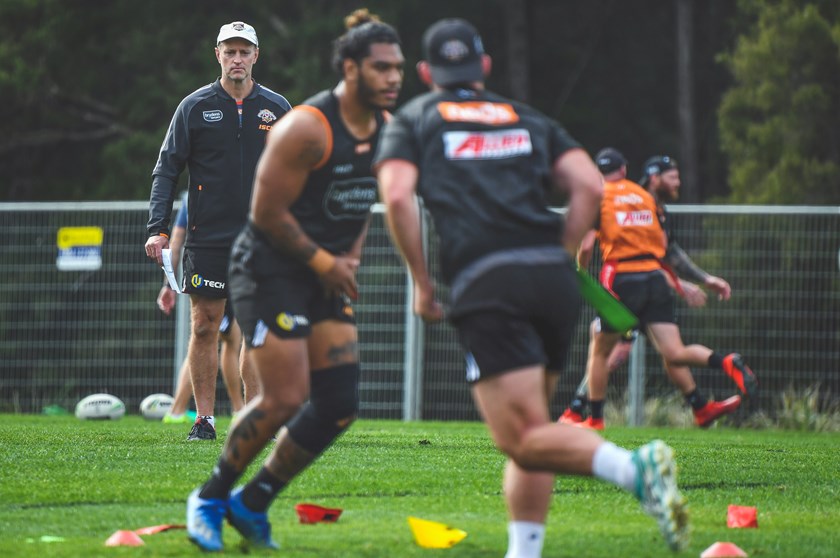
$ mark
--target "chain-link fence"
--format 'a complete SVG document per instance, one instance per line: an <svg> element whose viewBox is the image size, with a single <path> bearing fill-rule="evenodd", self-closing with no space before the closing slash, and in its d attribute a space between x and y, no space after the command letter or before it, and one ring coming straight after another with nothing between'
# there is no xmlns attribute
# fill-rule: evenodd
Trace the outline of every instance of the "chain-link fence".
<svg viewBox="0 0 840 558"><path fill-rule="evenodd" d="M0 297L0 412L39 412L50 404L71 409L83 395L102 391L117 395L136 414L140 400L150 393L172 391L176 351L175 318L162 316L155 304L163 273L146 259L143 248L148 205L144 202L0 203L0 232L3 236ZM702 268L731 282L734 296L726 303L712 299L705 309L677 308L684 342L703 344L722 352L742 352L759 376L761 395L742 412L772 411L784 389L819 386L821 396L835 401L840 391L840 207L672 206L677 240ZM361 416L368 418L477 419L465 382L463 356L448 325L423 326L406 311L408 289L405 273L385 230L380 207L376 210L359 275L361 294L357 307L363 372ZM584 306L568 365L552 407L558 412L577 386L584 369L591 308ZM652 349L647 349L645 391L650 398L673 392ZM719 371L695 369L698 386L718 398L733 392L732 383ZM626 368L616 372L611 382L614 396L627 386ZM220 380L217 414L231 411ZM438 250L433 240L428 248L433 261Z"/></svg>

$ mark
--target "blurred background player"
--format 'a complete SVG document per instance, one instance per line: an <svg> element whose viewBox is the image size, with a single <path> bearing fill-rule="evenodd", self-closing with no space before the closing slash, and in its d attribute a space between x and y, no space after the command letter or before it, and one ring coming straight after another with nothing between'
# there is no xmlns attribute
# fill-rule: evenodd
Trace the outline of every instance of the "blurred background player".
<svg viewBox="0 0 840 558"><path fill-rule="evenodd" d="M188 351L189 369L198 415L188 436L188 441L216 439L214 412L218 358L218 333L224 314L228 288L228 265L232 242L245 224L253 185L254 170L265 145L267 132L291 107L285 98L253 80L252 71L259 54L258 39L253 26L237 21L222 26L217 36L215 54L221 69L221 77L184 98L176 110L164 139L153 175L145 250L148 257L161 266L162 262L161 250L169 246L170 218L178 178L186 167L189 174L188 225L183 258L184 292L191 296L191 332ZM248 359L240 359L246 392L252 388Z"/></svg>
<svg viewBox="0 0 840 558"><path fill-rule="evenodd" d="M232 414L238 413L244 405L239 360L239 356L242 349L242 339L240 330L232 315L232 305L227 301L225 308L225 313L220 324L219 339L221 344L220 357L220 367L224 383L231 402ZM188 409L192 394L192 388L187 359L185 358L179 370L179 375L172 406L162 420L166 423L185 423L194 421L196 414ZM178 277L179 264L186 234L188 196L184 192L171 232L170 244L172 268L176 277ZM166 316L170 315L175 306L177 294L170 286L168 280L164 277L164 283L157 298L157 305Z"/></svg>
<svg viewBox="0 0 840 558"><path fill-rule="evenodd" d="M485 90L484 81L492 63L474 26L462 19L444 19L431 26L423 35L424 60L418 64L418 74L432 90L407 102L386 127L375 162L389 231L414 280L414 311L426 321L435 322L444 317L424 257L418 196L432 217L437 234L443 280L450 286L451 310L448 317L467 356L466 376L475 402L497 446L507 457L503 486L510 522L507 558L538 558L542 551L546 519L557 474L593 476L624 488L641 500L646 511L655 517L670 547L677 550L688 543L688 518L676 482L676 467L670 447L657 440L631 452L602 439L597 433L552 422L548 402L565 361L579 312L580 298L572 259L584 234L595 221L601 196L601 177L589 156L562 127L530 107ZM566 220L547 208L549 192L568 195Z"/></svg>
<svg viewBox="0 0 840 558"><path fill-rule="evenodd" d="M205 551L222 549L222 522L225 517L254 547L276 548L266 512L277 494L336 440L355 420L359 403L358 333L350 300L358 297L356 275L377 189L370 165L388 112L395 104L402 84L404 60L396 30L364 9L355 11L345 19L347 31L334 42L333 65L342 78L335 88L316 94L285 116L271 133L258 167L248 224L235 242L230 269L232 299L261 388L258 396L248 403L230 431L218 462L209 480L190 494L187 503L187 528L190 539ZM244 486L232 491L233 485L279 430L277 441L263 465Z"/></svg>
<svg viewBox="0 0 840 558"><path fill-rule="evenodd" d="M698 268L673 239L664 202L677 200L680 181L676 161L666 156L654 156L646 162L642 182L648 189L626 179L626 159L614 148L606 148L597 153L596 160L605 181L604 196L597 225L597 235L602 256L601 283L626 305L639 319L639 329L645 333L661 356L668 377L682 393L693 411L696 424L706 428L723 414L734 412L741 405L741 396L751 396L758 386L754 375L737 352L724 356L702 345L684 345L676 322L674 289L692 306L702 306L706 301L705 293L691 281L696 282L717 293L721 301L730 299L731 289L727 282ZM590 411L589 416L577 425L599 430L604 428L603 414L609 373L608 358L624 333L612 331L605 322L597 319L590 341L586 372ZM720 402L708 401L697 387L689 365L721 369L734 381L740 393ZM597 237L593 229L580 244L579 264L584 268L588 266ZM568 421L576 418L564 412Z"/></svg>

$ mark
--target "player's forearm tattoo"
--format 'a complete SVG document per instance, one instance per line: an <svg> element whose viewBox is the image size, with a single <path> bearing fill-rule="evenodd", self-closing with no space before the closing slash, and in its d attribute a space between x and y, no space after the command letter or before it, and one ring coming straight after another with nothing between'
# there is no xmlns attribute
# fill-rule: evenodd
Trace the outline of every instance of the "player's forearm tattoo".
<svg viewBox="0 0 840 558"><path fill-rule="evenodd" d="M358 359L358 343L355 341L351 341L343 345L330 347L327 352L327 357L331 364L336 365L351 362L356 362Z"/></svg>
<svg viewBox="0 0 840 558"><path fill-rule="evenodd" d="M702 284L710 275L697 266L678 244L670 242L664 258L666 263L672 267L679 277Z"/></svg>
<svg viewBox="0 0 840 558"><path fill-rule="evenodd" d="M279 224L278 233L274 239L275 246L283 253L300 261L307 262L312 256L318 247L303 231L297 223L288 221L284 221Z"/></svg>

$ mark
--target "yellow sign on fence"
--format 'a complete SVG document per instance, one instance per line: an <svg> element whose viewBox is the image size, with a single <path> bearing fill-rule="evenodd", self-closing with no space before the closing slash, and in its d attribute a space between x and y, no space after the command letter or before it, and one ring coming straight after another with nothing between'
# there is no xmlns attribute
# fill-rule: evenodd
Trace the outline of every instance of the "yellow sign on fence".
<svg viewBox="0 0 840 558"><path fill-rule="evenodd" d="M101 250L104 234L102 227L63 227L58 230L57 237L58 256L56 262L58 269L62 271L89 271L101 269Z"/></svg>

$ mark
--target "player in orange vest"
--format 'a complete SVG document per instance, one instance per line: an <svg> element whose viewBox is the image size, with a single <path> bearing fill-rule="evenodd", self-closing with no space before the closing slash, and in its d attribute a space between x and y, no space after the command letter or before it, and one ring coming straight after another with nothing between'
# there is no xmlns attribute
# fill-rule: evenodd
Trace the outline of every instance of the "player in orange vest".
<svg viewBox="0 0 840 558"><path fill-rule="evenodd" d="M626 161L621 153L612 148L604 148L596 157L596 163L604 176L605 186L597 233L604 264L600 276L602 284L623 302L640 320L639 328L647 335L661 356L668 376L683 394L693 410L696 424L706 428L722 415L733 412L740 406L743 397L751 396L758 387L754 374L737 352L724 356L703 345L684 345L676 322L674 308L674 290L684 297L691 307L705 305L706 294L695 282L717 293L721 300L728 300L732 290L727 282L700 269L670 237L668 215L663 202L677 199L680 182L676 161L666 156L654 156L646 162L642 182L647 188L626 179ZM572 409L567 409L559 420L599 430L604 428L603 410L609 372L608 359L625 332L615 332L597 318L591 336L587 368L590 414L586 419ZM723 370L735 383L741 393L719 402L707 400L697 387L689 366L711 367ZM582 243L579 262L584 267L589 263L597 232L592 230Z"/></svg>

